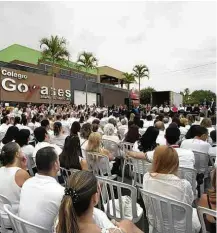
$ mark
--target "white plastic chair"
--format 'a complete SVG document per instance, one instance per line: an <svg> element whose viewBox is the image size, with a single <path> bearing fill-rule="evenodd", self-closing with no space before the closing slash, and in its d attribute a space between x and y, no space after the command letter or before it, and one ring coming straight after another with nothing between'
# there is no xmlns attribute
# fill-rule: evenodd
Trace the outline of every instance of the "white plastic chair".
<svg viewBox="0 0 217 233"><path fill-rule="evenodd" d="M210 156L210 161L212 164L213 169L215 167L214 163L215 165L216 156Z"/></svg>
<svg viewBox="0 0 217 233"><path fill-rule="evenodd" d="M4 205L6 204L10 206L11 206L11 202L5 197L6 196L0 195L0 232L3 233L8 233L9 231L8 229L13 229L12 226L12 225L9 218L7 214L4 210ZM13 230L12 230L9 232L13 232Z"/></svg>
<svg viewBox="0 0 217 233"><path fill-rule="evenodd" d="M128 157L125 156L128 151L132 151L134 144L132 143L125 142L121 142L120 145L120 149L123 156L124 161L122 167L122 182L124 182L125 171L126 165L130 165L130 161L129 161ZM130 173L132 172L130 171L129 171Z"/></svg>
<svg viewBox="0 0 217 233"><path fill-rule="evenodd" d="M50 231L44 228L30 223L22 219L15 215L15 213L13 211L11 206L7 204L5 206L4 204L4 209L6 213L7 213L10 220L12 224L14 229L15 229L16 233L50 233Z"/></svg>
<svg viewBox="0 0 217 233"><path fill-rule="evenodd" d="M192 233L192 214L193 208L189 205L172 199L140 189L141 195L142 195L146 210L146 214L149 222L149 232L152 233Z"/></svg>
<svg viewBox="0 0 217 233"><path fill-rule="evenodd" d="M213 232L209 232L206 230L206 226L204 220L204 216L205 218L204 214L207 215L208 215L212 216L216 218L217 214L217 211L209 209L202 207L199 206L197 209L198 210L198 214L201 224L202 229L202 233L211 233Z"/></svg>
<svg viewBox="0 0 217 233"><path fill-rule="evenodd" d="M194 169L182 167L179 167L178 172L178 174L177 174L180 179L186 179L191 184L193 192L194 192L194 196L196 197L197 195L196 186L197 182L196 184L197 171Z"/></svg>
<svg viewBox="0 0 217 233"><path fill-rule="evenodd" d="M120 147L119 144L118 144L115 142L111 140L106 139L102 139L102 143L103 147L109 151L114 157L121 157L120 151Z"/></svg>
<svg viewBox="0 0 217 233"><path fill-rule="evenodd" d="M60 168L60 173L63 178L64 182L65 187L66 186L68 178L70 177L70 175L80 170L74 169L68 169L61 167Z"/></svg>
<svg viewBox="0 0 217 233"><path fill-rule="evenodd" d="M122 202L123 192L123 191L127 193L131 200L131 207L130 211L128 208L127 212L131 214L131 218L130 220L135 223L138 222L143 214L143 211L141 207L137 209L137 190L134 186L120 182L105 178L101 177L97 177L98 180L102 191L100 192L101 196L101 200L99 202L99 207L102 211L104 209L105 212L110 219L115 219L117 222L128 217L125 216L126 212L124 214L124 203ZM118 212L117 210L117 205L119 208Z"/></svg>
<svg viewBox="0 0 217 233"><path fill-rule="evenodd" d="M139 159L133 158L129 158L130 164L130 166L132 166L131 170L133 175L132 176L132 185L134 185L138 187L142 188L143 180L143 178L144 174L145 174L151 170L152 166L152 164L147 162L146 160Z"/></svg>
<svg viewBox="0 0 217 233"><path fill-rule="evenodd" d="M88 167L88 170L93 172L94 175L103 177L105 176L109 178L110 179L114 179L118 176L111 174L111 169L109 159L107 156L97 153L89 152L87 152L86 157L87 155L86 159Z"/></svg>

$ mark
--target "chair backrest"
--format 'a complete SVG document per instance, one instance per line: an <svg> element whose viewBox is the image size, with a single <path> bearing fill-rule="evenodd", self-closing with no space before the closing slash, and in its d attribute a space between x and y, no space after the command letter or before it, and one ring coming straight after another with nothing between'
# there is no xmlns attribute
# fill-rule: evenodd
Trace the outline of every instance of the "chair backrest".
<svg viewBox="0 0 217 233"><path fill-rule="evenodd" d="M189 205L169 198L140 189L145 206L146 210L146 214L149 221L149 229L151 228L155 230L152 232L168 233L179 233L192 232L192 207Z"/></svg>
<svg viewBox="0 0 217 233"><path fill-rule="evenodd" d="M179 178L184 179L186 179L191 184L192 188L193 191L196 196L196 190L197 182L196 184L197 171L194 169L182 167L179 167L178 172L178 174L177 174Z"/></svg>
<svg viewBox="0 0 217 233"><path fill-rule="evenodd" d="M134 144L132 143L125 142L121 142L120 145L121 150L125 152L128 151L132 151Z"/></svg>
<svg viewBox="0 0 217 233"><path fill-rule="evenodd" d="M203 174L208 171L209 155L207 154L195 151L193 151L195 158L195 168L197 171L197 173L203 173Z"/></svg>
<svg viewBox="0 0 217 233"><path fill-rule="evenodd" d="M98 176L102 176L107 175L105 176L111 177L111 170L109 162L109 158L107 156L92 152L87 152L87 156L86 159L88 166L88 170L93 172L93 174Z"/></svg>
<svg viewBox="0 0 217 233"><path fill-rule="evenodd" d="M202 233L207 233L206 228L206 226L204 220L204 214L206 214L212 216L216 218L217 214L217 211L209 209L202 207L198 207L197 210L198 210L198 214L200 221L202 229Z"/></svg>
<svg viewBox="0 0 217 233"><path fill-rule="evenodd" d="M144 174L150 171L152 167L152 164L147 162L146 160L139 159L133 158L129 158L129 162L130 161L128 164L133 167L129 170L131 170L133 174L132 180L132 184L137 186L142 187L143 179Z"/></svg>
<svg viewBox="0 0 217 233"><path fill-rule="evenodd" d="M61 167L60 168L60 173L63 178L65 186L67 183L67 181L71 174L75 173L76 172L80 170L74 169L68 169Z"/></svg>
<svg viewBox="0 0 217 233"><path fill-rule="evenodd" d="M114 157L120 157L120 149L119 145L115 142L111 140L106 139L102 139L102 143L103 147L109 151Z"/></svg>
<svg viewBox="0 0 217 233"><path fill-rule="evenodd" d="M210 161L212 165L213 169L215 167L214 163L215 165L216 156L214 155L215 156L210 156Z"/></svg>
<svg viewBox="0 0 217 233"><path fill-rule="evenodd" d="M11 206L7 204L5 206L4 204L4 209L6 213L7 213L10 220L12 224L14 229L15 229L16 233L50 233L50 231L44 228L30 223L22 219L15 215L15 213L13 211Z"/></svg>
<svg viewBox="0 0 217 233"><path fill-rule="evenodd" d="M12 226L8 217L4 210L4 205L7 204L11 206L11 202L5 197L6 196L0 195L0 225L1 227L0 232L2 233L6 233L7 231L7 229L12 228Z"/></svg>
<svg viewBox="0 0 217 233"><path fill-rule="evenodd" d="M117 221L121 220L125 218L124 213L123 203L122 202L123 192L128 194L132 201L131 211L132 215L132 220L133 222L137 222L139 217L137 214L137 208L136 204L137 198L137 189L131 185L120 182L105 178L101 177L97 177L98 180L100 184L101 190L100 195L101 193L101 199L99 202L99 207L100 209L105 211L107 215L110 219L114 219ZM119 206L120 211L118 214L116 207ZM117 200L115 203L115 199Z"/></svg>
<svg viewBox="0 0 217 233"><path fill-rule="evenodd" d="M30 176L34 176L35 175L32 168L32 164L34 164L34 161L32 157L28 156L26 156L27 162L27 166Z"/></svg>

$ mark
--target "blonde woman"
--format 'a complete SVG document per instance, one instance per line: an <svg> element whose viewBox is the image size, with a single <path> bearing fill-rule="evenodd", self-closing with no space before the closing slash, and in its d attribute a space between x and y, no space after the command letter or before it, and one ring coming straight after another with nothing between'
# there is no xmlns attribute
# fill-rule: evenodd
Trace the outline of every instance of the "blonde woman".
<svg viewBox="0 0 217 233"><path fill-rule="evenodd" d="M169 146L158 146L155 150L152 165L152 169L150 173L149 172L144 175L143 182L143 189L147 191L168 197L187 204L192 205L194 197L191 185L188 181L184 179L180 179L177 175L178 170L179 166L179 158L176 150ZM200 225L196 210L196 208L193 212L192 220L193 222L193 228L196 232L200 232ZM153 224L155 220L156 216L154 216L149 213L148 216L150 223L149 233L153 232ZM182 227L181 224L182 224L180 221L180 227Z"/></svg>
<svg viewBox="0 0 217 233"><path fill-rule="evenodd" d="M94 152L99 153L103 155L105 155L109 157L109 160L113 160L114 159L112 155L109 151L105 149L101 146L102 138L100 134L101 133L96 132L92 132L94 133L91 133L88 139L88 144L86 148L86 151L89 152Z"/></svg>

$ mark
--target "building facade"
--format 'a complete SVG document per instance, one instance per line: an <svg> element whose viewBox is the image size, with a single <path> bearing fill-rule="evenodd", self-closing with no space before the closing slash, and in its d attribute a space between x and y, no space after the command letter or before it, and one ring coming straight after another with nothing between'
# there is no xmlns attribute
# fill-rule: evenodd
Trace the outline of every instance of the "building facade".
<svg viewBox="0 0 217 233"><path fill-rule="evenodd" d="M87 87L88 105L95 104L102 106L107 106L124 104L126 99L129 97L129 92L124 89L116 87L115 84L123 85L122 76L122 72L110 67L100 67L96 70L92 70L86 73L84 71L75 69L75 65L71 62L71 66L65 67L55 65L55 73L53 76L49 75L49 70L52 64L40 62L40 52L20 45L12 45L0 52L0 76L1 80L0 91L0 101L14 104L17 103L43 103L48 104L52 103L59 104L86 104L86 83Z"/></svg>

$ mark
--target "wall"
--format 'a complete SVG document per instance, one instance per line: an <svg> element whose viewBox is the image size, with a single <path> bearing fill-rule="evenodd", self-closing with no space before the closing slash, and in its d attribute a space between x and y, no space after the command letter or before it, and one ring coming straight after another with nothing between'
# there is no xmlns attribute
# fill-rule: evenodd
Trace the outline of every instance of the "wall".
<svg viewBox="0 0 217 233"><path fill-rule="evenodd" d="M52 76L42 75L34 73L26 72L25 71L10 69L4 67L0 69L0 97L1 101L23 102L42 103L51 103L52 98L51 96L53 92L51 88L53 79ZM65 104L70 103L71 97L67 98L66 95L66 90L68 94L71 88L70 85L70 81L58 78L54 78L54 87L57 89L56 94L54 97L54 103L59 104ZM22 77L12 77L8 72L12 73L13 72L17 74L24 76ZM42 95L42 91L41 93L42 88L44 91ZM3 74L7 72L7 75L3 75ZM5 82L5 87L3 86Z"/></svg>

